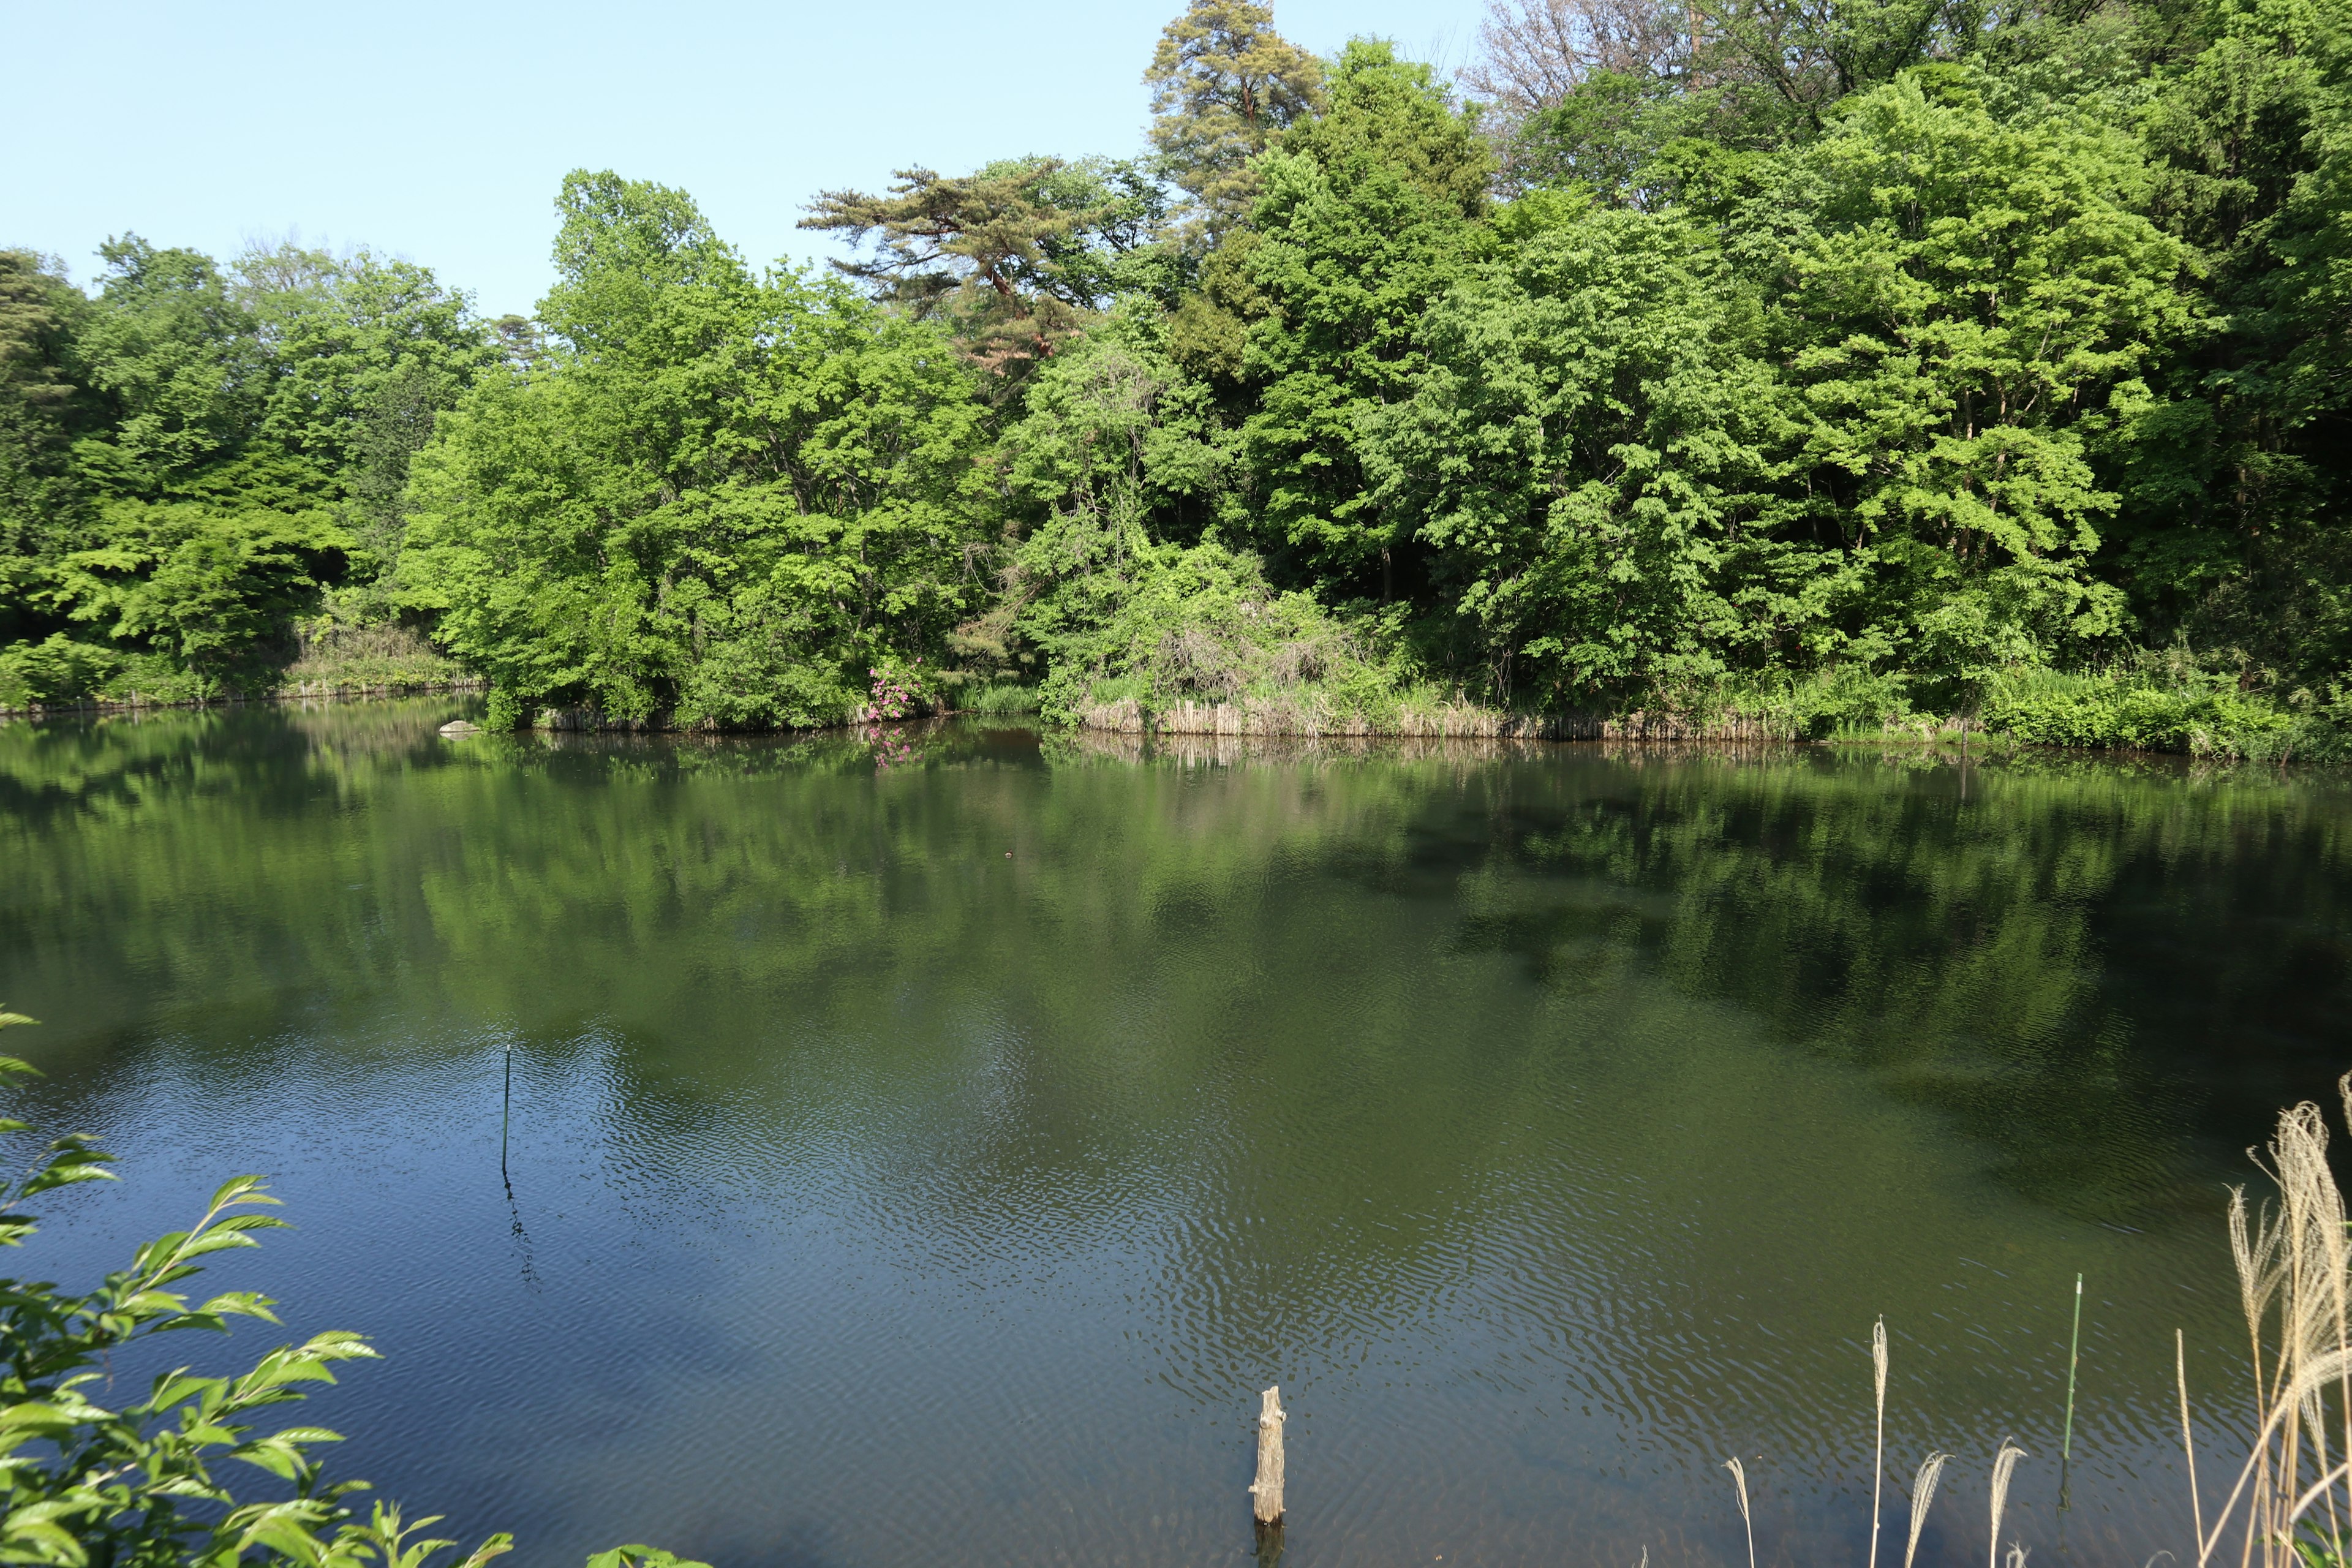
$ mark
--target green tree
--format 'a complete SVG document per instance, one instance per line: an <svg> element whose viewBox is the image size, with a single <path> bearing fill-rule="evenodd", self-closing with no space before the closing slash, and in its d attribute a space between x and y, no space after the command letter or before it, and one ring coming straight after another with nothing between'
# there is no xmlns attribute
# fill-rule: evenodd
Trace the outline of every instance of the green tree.
<svg viewBox="0 0 2352 1568"><path fill-rule="evenodd" d="M206 464L235 455L253 431L262 413L268 374L252 315L239 304L216 264L194 250L158 247L134 235L108 242L100 251L107 265L97 302L75 343L76 376L104 402L105 426L80 442L76 460L103 491L117 494L156 496Z"/></svg>
<svg viewBox="0 0 2352 1568"><path fill-rule="evenodd" d="M2330 679L2352 665L2352 536L2340 521L2352 468L2346 385L2352 377L2352 241L2345 215L2352 206L2352 100L2344 19L2325 4L2219 6L2184 65L2167 73L2141 123L2155 169L2154 216L2199 255L2214 329L2175 342L2125 446L2125 580L2156 631L2232 646L2247 658L2305 681Z"/></svg>
<svg viewBox="0 0 2352 1568"><path fill-rule="evenodd" d="M1323 64L1275 32L1271 6L1246 0L1192 0L1186 12L1166 25L1143 80L1151 89L1152 140L1165 170L1192 198L1190 225L1194 236L1211 242L1248 215L1257 189L1250 163L1287 127L1322 110Z"/></svg>
<svg viewBox="0 0 2352 1568"><path fill-rule="evenodd" d="M440 639L494 681L494 712L509 723L537 704L583 704L621 718L667 710L687 723L804 724L839 721L860 701L871 668L929 659L981 595L987 509L979 466L988 416L972 374L939 330L861 300L845 286L785 274L754 281L682 193L608 175L573 174L565 184L559 280L541 313L570 346L536 372L491 374L437 427L415 465L404 570L413 605L437 615Z"/></svg>
<svg viewBox="0 0 2352 1568"><path fill-rule="evenodd" d="M1007 602L994 618L1045 655L1053 679L1048 696L1059 704L1075 703L1094 679L1111 671L1114 649L1127 645L1116 627L1146 581L1165 570L1181 554L1187 512L1200 518L1222 489L1230 455L1218 445L1219 423L1200 383L1187 379L1165 352L1165 321L1139 305L1103 324L1039 373L1024 394L1023 416L1003 433L998 462L1024 531L1005 574Z"/></svg>
<svg viewBox="0 0 2352 1568"><path fill-rule="evenodd" d="M2096 471L2095 445L2147 395L2142 377L2163 345L2198 329L2182 247L2131 208L2147 186L2137 150L2119 133L2063 123L2004 127L1965 94L1934 100L1909 76L1852 100L1833 132L1802 153L1738 219L1777 279L1774 333L1811 418L1803 461L1846 517L1846 543L1877 561L1880 626L1915 667L1972 681L1998 664L2083 652L2129 629L2121 596L2090 570L2117 497Z"/></svg>
<svg viewBox="0 0 2352 1568"><path fill-rule="evenodd" d="M834 263L841 272L874 286L877 295L922 317L940 317L985 367L1003 370L1042 360L1085 325L1119 286L1119 261L1150 242L1162 205L1157 188L1131 163L1032 157L995 162L967 176L947 177L927 169L901 170L885 196L844 190L823 193L800 226L844 233L854 246L874 242L869 257Z"/></svg>
<svg viewBox="0 0 2352 1568"><path fill-rule="evenodd" d="M1522 186L1542 188L1580 184L1605 202L1654 211L1673 199L1672 163L1662 155L1668 144L1693 131L1699 101L1664 79L1606 70L1590 72L1560 102L1528 115L1508 152L1513 174Z"/></svg>
<svg viewBox="0 0 2352 1568"><path fill-rule="evenodd" d="M79 385L87 414L71 452L82 521L23 587L18 603L44 626L88 627L120 654L163 660L152 676L191 670L210 689L229 679L250 686L290 625L341 571L350 540L331 513L339 490L331 468L273 438L266 427L276 363L271 352L293 318L278 294L227 276L208 258L189 250L158 247L134 236L108 243L99 297L83 307L65 353L65 369ZM92 678L121 662L44 645L34 686L53 681L60 671ZM313 252L278 256L277 270L314 293L328 264Z"/></svg>
<svg viewBox="0 0 2352 1568"><path fill-rule="evenodd" d="M58 558L78 543L87 521L86 495L73 468L73 447L95 416L94 402L74 378L71 361L76 336L89 311L89 301L43 258L23 250L0 250L0 646L57 628L37 612L35 601Z"/></svg>
<svg viewBox="0 0 2352 1568"><path fill-rule="evenodd" d="M1834 613L1854 592L1853 573L1804 538L1809 509L1790 496L1792 462L1806 423L1767 355L1761 291L1740 280L1701 227L1682 216L1592 209L1589 197L1523 197L1503 222L1507 251L1434 307L1423 336L1433 363L1412 399L1377 420L1370 463L1380 504L1433 553L1433 570L1497 695L1557 707L1636 701L1644 691L1704 689L1728 668L1815 661L1840 645Z"/></svg>
<svg viewBox="0 0 2352 1568"><path fill-rule="evenodd" d="M363 432L378 416L391 384L407 384L394 402L410 405L421 393L425 407L447 406L492 358L488 331L473 316L466 295L442 286L428 268L362 251L325 279L315 292L281 300L270 336L271 377L261 434L339 471L354 466Z"/></svg>
<svg viewBox="0 0 2352 1568"><path fill-rule="evenodd" d="M1297 125L1255 165L1264 181L1248 260L1251 281L1263 292L1266 314L1250 327L1244 373L1255 387L1255 406L1240 426L1253 488L1247 496L1267 537L1340 592L1393 593L1395 555L1410 541L1410 530L1381 508L1364 477L1367 426L1385 406L1410 399L1425 362L1418 334L1423 311L1483 254L1490 156L1471 113L1454 104L1427 66L1401 60L1388 44L1356 40L1339 58L1326 115Z"/></svg>
<svg viewBox="0 0 2352 1568"><path fill-rule="evenodd" d="M115 642L151 647L205 676L226 679L284 632L294 617L314 606L320 589L338 573L352 540L326 510L286 511L260 504L125 500L110 503L101 510L100 544L68 554L61 566L58 591L74 621L97 623Z"/></svg>
<svg viewBox="0 0 2352 1568"><path fill-rule="evenodd" d="M1958 60L1976 51L1994 8L1987 0L1690 0L1697 43L1692 60L1694 80L1724 87L1754 101L1750 111L1798 139L1826 129L1832 107L1848 96L1889 83L1904 71L1928 62Z"/></svg>

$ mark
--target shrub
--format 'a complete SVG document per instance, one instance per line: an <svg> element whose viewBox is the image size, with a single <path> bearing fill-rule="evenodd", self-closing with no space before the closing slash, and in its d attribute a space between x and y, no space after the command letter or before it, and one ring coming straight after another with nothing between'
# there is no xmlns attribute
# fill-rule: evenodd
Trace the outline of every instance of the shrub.
<svg viewBox="0 0 2352 1568"><path fill-rule="evenodd" d="M2276 760L2290 753L2297 728L2295 716L2264 698L2240 692L2221 676L2192 677L2174 685L2128 674L2073 675L2032 668L2001 672L1988 686L1981 711L1985 726L2025 743L2071 747L2175 752Z"/></svg>
<svg viewBox="0 0 2352 1568"><path fill-rule="evenodd" d="M89 696L122 665L121 657L110 648L70 639L62 634L53 634L42 642L0 648L0 708L71 702Z"/></svg>
<svg viewBox="0 0 2352 1568"><path fill-rule="evenodd" d="M1034 687L1007 683L992 683L973 689L958 700L957 705L961 711L993 716L1013 716L1036 714L1041 705L1039 693Z"/></svg>

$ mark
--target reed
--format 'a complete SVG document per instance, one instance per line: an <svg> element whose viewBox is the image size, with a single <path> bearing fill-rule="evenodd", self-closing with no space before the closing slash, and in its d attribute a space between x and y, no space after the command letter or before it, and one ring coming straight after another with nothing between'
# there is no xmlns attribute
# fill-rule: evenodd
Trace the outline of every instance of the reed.
<svg viewBox="0 0 2352 1568"><path fill-rule="evenodd" d="M2070 1338L2067 1386L2062 1447L2062 1462L2071 1462L2071 1433L2079 1353L2079 1341L2083 1290L2083 1277L2079 1272L2075 1283L2072 1331Z"/></svg>
<svg viewBox="0 0 2352 1568"><path fill-rule="evenodd" d="M2252 1437L2234 1484L2209 1529L2190 1477L2199 1568L2210 1561L2234 1520L2240 1524L2242 1568L2343 1563L2352 1467L2335 1455L2352 1452L2352 1333L2347 1333L2347 1290L2352 1288L2352 1242L2347 1242L2344 1199L2326 1163L2326 1124L2318 1106L2306 1102L2282 1112L2276 1135L2256 1162L2277 1187L2278 1198L2250 1210L2243 1189L2232 1189L2229 1211L2230 1238L2248 1331L2254 1401ZM2185 1447L2195 1446L2185 1385L2185 1337L2176 1341ZM2337 1085L2352 1120L2352 1073Z"/></svg>
<svg viewBox="0 0 2352 1568"><path fill-rule="evenodd" d="M1904 1568L1911 1568L1936 1488L1944 1466L1952 1456L1941 1451L1932 1451L1918 1470L1913 1487L1908 1535L1904 1561Z"/></svg>
<svg viewBox="0 0 2352 1568"><path fill-rule="evenodd" d="M1734 1476L1738 1504L1746 1532L1749 1568L1756 1568L1756 1556L1749 1500L1743 1467L1739 1459L1735 1457L1726 1461L1725 1466Z"/></svg>
<svg viewBox="0 0 2352 1568"><path fill-rule="evenodd" d="M2195 1451L2191 1427L2185 1370L2185 1332L2176 1329L2176 1373L2193 1525L2198 1542L2202 1542L2204 1535L2200 1497L2196 1474Z"/></svg>
<svg viewBox="0 0 2352 1568"><path fill-rule="evenodd" d="M2251 1206L2242 1187L2231 1189L2226 1223L2247 1331L2253 1403L2251 1438L2232 1487L2217 1513L2208 1521L2197 1472L2193 1415L2187 1384L2185 1333L2176 1331L2176 1381L2198 1568L2207 1568L2234 1525L2240 1531L2239 1568L2352 1568L2345 1540L2352 1526L2352 1220L2327 1162L2328 1126L2318 1106L2307 1102L2281 1112L2275 1137L2253 1161L2278 1190L2276 1199ZM1990 1480L1988 1568L2023 1568L2027 1549L2012 1541L2004 1558L2000 1537L2011 1481L2025 1451L2006 1436L1996 1449ZM1889 1354L1883 1317L1872 1333L1875 1423L1870 1568L1875 1568L1882 1524ZM1903 1568L1912 1568L1938 1480L1951 1455L1935 1450L1922 1462L1913 1482ZM2082 1279L2078 1275L2062 1457L2068 1457L2079 1354ZM1744 1468L1737 1458L1724 1462L1734 1479L1752 1568L1757 1568L1752 1516ZM2352 1124L2352 1072L2337 1082L2348 1126Z"/></svg>
<svg viewBox="0 0 2352 1568"><path fill-rule="evenodd" d="M1990 1499L1990 1518L1991 1538L1989 1549L1989 1568L2000 1568L2000 1534L2011 1479L2017 1461L2025 1457L2024 1450L2015 1445L2011 1439L2005 1437L1997 1452L1992 1471Z"/></svg>
<svg viewBox="0 0 2352 1568"><path fill-rule="evenodd" d="M1888 1373L1888 1351L1885 1321L1882 1314L1874 1324L1872 1342L1875 1397L1875 1439L1874 1470L1873 1513L1869 1563L1870 1568L1876 1568L1883 1506L1883 1486L1885 1465L1885 1402Z"/></svg>
<svg viewBox="0 0 2352 1568"><path fill-rule="evenodd" d="M1875 1430L1870 1568L1875 1568L1883 1518L1883 1488L1885 1466L1885 1410L1890 1359L1884 1316L1874 1321L1872 1336ZM1937 1483L1951 1454L1932 1449L1914 1477L1903 1566L1912 1568ZM2025 1452L2005 1438L1996 1457L1993 1471L1991 1568L2000 1568L1999 1536L2012 1470ZM1742 1462L1734 1457L1723 1465L1732 1474L1747 1541L1750 1568L1757 1568L1750 1500ZM2012 1543L2010 1568L2022 1568L2024 1551Z"/></svg>

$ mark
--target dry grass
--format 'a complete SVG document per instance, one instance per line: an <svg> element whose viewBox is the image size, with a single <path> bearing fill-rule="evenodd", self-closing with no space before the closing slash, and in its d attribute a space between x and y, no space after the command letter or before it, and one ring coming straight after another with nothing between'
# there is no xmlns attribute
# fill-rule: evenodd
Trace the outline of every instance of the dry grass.
<svg viewBox="0 0 2352 1568"><path fill-rule="evenodd" d="M2327 1125L2318 1106L2306 1102L2283 1112L2263 1168L2278 1189L2278 1199L2251 1211L2242 1188L2232 1189L2228 1226L2249 1336L2250 1363L2257 1423L2235 1483L2208 1531L2200 1499L2195 1507L2199 1568L2211 1560L2236 1521L2241 1567L2283 1568L2313 1557L2341 1563L2352 1494L2346 1488L2352 1466L2337 1456L2352 1452L2352 1333L2347 1333L2347 1272L2352 1272L2352 1241L2347 1241L2345 1203L2326 1163ZM2337 1085L2352 1119L2352 1074ZM2184 1442L2194 1447L2182 1377Z"/></svg>
<svg viewBox="0 0 2352 1568"><path fill-rule="evenodd" d="M1872 1531L1869 1560L1870 1568L1876 1568L1882 1514L1885 1455L1885 1407L1889 1358L1884 1315L1875 1321L1871 1340L1874 1366L1875 1425Z"/></svg>
<svg viewBox="0 0 2352 1568"><path fill-rule="evenodd" d="M1875 1568L1879 1543L1885 1462L1885 1407L1890 1360L1884 1317L1874 1323L1871 1340L1876 1424L1869 1568ZM1952 1454L1932 1450L1918 1468L1913 1483L1904 1568L1912 1568L1939 1479ZM1995 1455L1991 1472L1990 1568L2003 1568L2000 1537L2013 1471L2026 1452L2004 1436ZM1755 1568L1756 1558L1750 1500L1743 1465L1736 1457L1724 1462L1735 1480L1740 1513L1747 1534L1750 1568ZM2022 1546L2013 1542L2009 1549L2008 1568L2022 1568L2027 1553Z"/></svg>
<svg viewBox="0 0 2352 1568"><path fill-rule="evenodd" d="M2243 1187L2231 1189L2227 1225L2247 1330L2254 1413L2247 1451L2231 1490L2209 1525L2197 1477L2194 1427L2187 1384L2185 1335L2176 1331L2176 1379L2198 1568L2212 1563L2235 1527L2238 1568L2348 1568L2345 1538L2352 1530L2352 1222L2327 1162L2328 1129L2321 1108L2307 1101L2282 1112L2274 1139L2253 1159L2277 1188L2277 1199L2251 1207ZM2024 1568L2026 1549L2013 1541L2003 1552L2000 1537L2011 1480L2024 1450L2005 1437L1996 1452L1990 1474L1989 1568ZM1888 1354L1883 1318L1871 1339L1877 1426L1869 1564L1875 1568L1883 1494ZM1950 1456L1937 1450L1922 1463L1913 1482L1904 1568L1912 1568L1938 1480ZM1743 1466L1735 1458L1725 1462L1734 1478L1752 1568L1755 1553L1750 1500ZM2337 1082L2348 1125L2352 1125L2352 1073Z"/></svg>
<svg viewBox="0 0 2352 1568"><path fill-rule="evenodd" d="M2000 1568L2000 1535L2011 1484L2016 1464L2026 1453L2005 1436L1997 1454L1993 1467L1990 1494L1990 1534L1989 1551L1989 1568ZM2021 1563L2024 1554L2021 1547L2012 1542L2011 1563Z"/></svg>
<svg viewBox="0 0 2352 1568"><path fill-rule="evenodd" d="M1941 1451L1932 1451L1918 1469L1913 1487L1908 1534L1904 1562L1905 1568L1911 1568L1937 1486L1944 1467L1953 1456Z"/></svg>
<svg viewBox="0 0 2352 1568"><path fill-rule="evenodd" d="M418 630L396 623L364 626L333 626L301 631L299 657L280 673L278 694L304 697L385 692L472 684L464 668L436 650Z"/></svg>
<svg viewBox="0 0 2352 1568"><path fill-rule="evenodd" d="M1746 1530L1749 1568L1756 1568L1756 1556L1750 1504L1743 1464L1735 1457L1725 1461L1725 1467L1734 1477L1739 1510Z"/></svg>

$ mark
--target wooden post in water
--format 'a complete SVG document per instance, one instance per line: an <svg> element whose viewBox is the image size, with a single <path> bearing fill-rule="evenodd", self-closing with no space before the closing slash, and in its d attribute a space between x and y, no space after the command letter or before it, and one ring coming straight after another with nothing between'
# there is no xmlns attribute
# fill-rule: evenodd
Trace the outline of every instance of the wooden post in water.
<svg viewBox="0 0 2352 1568"><path fill-rule="evenodd" d="M1285 1512L1283 1426L1286 1417L1279 1404L1278 1385L1262 1391L1262 1410L1258 1419L1257 1476L1251 1487L1255 1521L1261 1530L1279 1525Z"/></svg>

